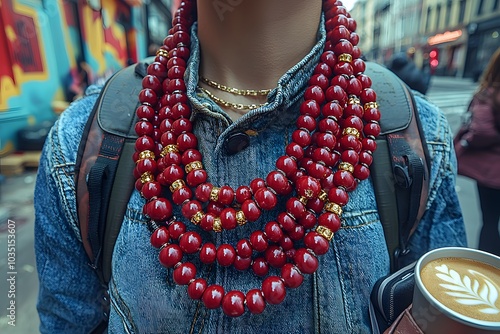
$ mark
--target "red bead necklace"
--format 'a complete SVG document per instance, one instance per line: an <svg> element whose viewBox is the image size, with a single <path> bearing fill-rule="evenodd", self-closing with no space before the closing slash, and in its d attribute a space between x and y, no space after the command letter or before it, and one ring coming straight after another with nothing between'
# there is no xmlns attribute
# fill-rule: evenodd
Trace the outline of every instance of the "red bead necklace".
<svg viewBox="0 0 500 334"><path fill-rule="evenodd" d="M327 35L325 48L306 89L290 144L286 146L284 154L277 159L276 168L264 178L255 178L248 184L234 189L227 185L218 187L208 182L190 120L191 110L186 93L186 86L183 78L190 53L190 27L196 14L194 1L183 1L173 19L173 26L143 80L143 88L139 95L140 105L136 111L139 119L135 128L138 135L134 157L136 188L146 200L143 211L150 218L149 225L152 230L151 244L159 249L159 260L162 265L173 270L173 280L180 285L186 285L188 295L193 299L201 299L208 309L221 308L228 316L241 316L246 310L256 314L263 312L266 304L279 304L284 300L287 288L297 288L302 284L305 274L313 274L318 268L317 256L325 254L329 249L329 242L341 225L340 216L349 198L348 193L356 188L358 182L369 177L369 167L372 161L372 153L376 148L375 138L380 132L379 120L380 116L370 78L364 74L365 66L357 46L359 38L355 32L356 24L340 1L324 0L323 5ZM262 212L274 209L278 202L278 196L287 196L286 210L280 213L261 230L256 230L235 245L204 242L198 232L187 230L185 224L172 218L172 204L180 206L184 218L205 231L221 232L259 220ZM186 259L197 255L202 263L235 268L242 271L250 269L257 275L264 278L261 286L246 292L228 291L218 284L209 285L205 279L197 276L197 267ZM270 266L280 271L280 275L269 275ZM171 200L165 197L164 192L171 194Z"/></svg>

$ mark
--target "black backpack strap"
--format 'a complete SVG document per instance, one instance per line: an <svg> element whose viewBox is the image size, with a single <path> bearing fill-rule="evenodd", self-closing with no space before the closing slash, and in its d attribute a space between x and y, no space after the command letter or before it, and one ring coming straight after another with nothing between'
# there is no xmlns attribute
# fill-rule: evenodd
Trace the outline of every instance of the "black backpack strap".
<svg viewBox="0 0 500 334"><path fill-rule="evenodd" d="M366 72L372 79L372 86L378 94L377 102L381 111L382 117L380 121L381 129L381 134L377 139L377 149L374 153L372 167L372 177L379 214L383 227L391 262L391 271L395 271L405 263L404 256L409 252L408 242L425 210L428 192L428 179L429 161L427 149L415 103L412 93L400 79L387 69L374 63L367 62Z"/></svg>

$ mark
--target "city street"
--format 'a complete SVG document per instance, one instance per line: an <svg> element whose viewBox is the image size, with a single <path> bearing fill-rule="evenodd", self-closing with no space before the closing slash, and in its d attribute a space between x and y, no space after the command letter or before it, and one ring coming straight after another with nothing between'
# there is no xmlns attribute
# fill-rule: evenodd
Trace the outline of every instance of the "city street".
<svg viewBox="0 0 500 334"><path fill-rule="evenodd" d="M38 331L39 321L35 306L38 287L33 248L33 222L34 218L33 207L33 190L37 171L30 170L19 176L5 178L1 184L0 195L0 270L2 278L0 285L0 333L17 334L34 333ZM428 93L428 98L442 108L448 118L453 131L457 131L460 121L460 115L465 109L476 87L472 81L458 78L444 78L434 77ZM457 181L457 187L467 227L467 234L470 247L476 247L480 222L480 217L475 184L466 178L459 177ZM15 259L14 267L10 267L12 261L7 255L7 241L12 233L15 233ZM15 300L15 327L9 326L9 306L12 300ZM15 298L6 298L12 285L15 289ZM15 279L13 286L8 280L12 275Z"/></svg>

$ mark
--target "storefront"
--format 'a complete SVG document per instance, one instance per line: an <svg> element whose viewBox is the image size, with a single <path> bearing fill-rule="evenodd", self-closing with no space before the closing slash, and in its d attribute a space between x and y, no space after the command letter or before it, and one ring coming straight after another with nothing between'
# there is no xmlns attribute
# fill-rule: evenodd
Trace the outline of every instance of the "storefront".
<svg viewBox="0 0 500 334"><path fill-rule="evenodd" d="M469 34L467 56L464 72L464 77L472 78L476 80L483 71L491 56L500 45L500 19L495 18L484 22L476 23L471 23L468 28Z"/></svg>

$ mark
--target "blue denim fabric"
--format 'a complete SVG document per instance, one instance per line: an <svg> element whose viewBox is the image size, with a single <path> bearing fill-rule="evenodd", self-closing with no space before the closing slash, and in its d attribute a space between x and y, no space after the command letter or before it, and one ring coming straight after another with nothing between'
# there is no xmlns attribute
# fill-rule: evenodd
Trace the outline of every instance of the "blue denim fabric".
<svg viewBox="0 0 500 334"><path fill-rule="evenodd" d="M143 200L137 191L133 193L115 246L109 290L112 299L108 333L369 333L368 309L369 295L375 280L389 272L389 259L382 228L377 211L372 183L369 179L362 182L352 194L342 216L342 226L332 241L330 251L320 258L320 266L316 275L307 277L301 287L288 290L284 302L279 305L268 305L263 314L229 318L219 310L208 310L188 297L184 286L178 286L173 282L170 271L158 264L158 251L150 246L146 220L142 213ZM35 196L37 265L40 279L39 311L42 333L87 333L102 317L100 298L102 289L85 256L77 226L74 173L77 148L85 122L99 91L92 87L83 99L74 103L61 116L49 135L41 160ZM196 90L198 80L199 48L194 25L192 53L186 73L188 95L193 106L194 130L199 139L199 146L210 182L218 186L227 184L236 187L256 177L264 177L275 168L275 162L289 142L303 92L324 46L325 32L321 28L317 44L303 60L282 76L276 89L271 92L267 105L252 111L234 122L219 107ZM444 246L466 246L463 221L455 188L456 162L452 145L452 135L444 114L419 95L416 99L432 161L430 180L430 194L426 213L411 241L412 255L415 259L428 250ZM229 290L247 291L261 286L261 279L250 273L214 266L197 273L212 283L221 284ZM204 240L212 240L215 244L232 243L261 227L275 215L268 213L258 221L232 231L217 234L203 233ZM253 130L249 147L234 155L226 155L224 141L232 132ZM187 222L188 229L196 228Z"/></svg>

